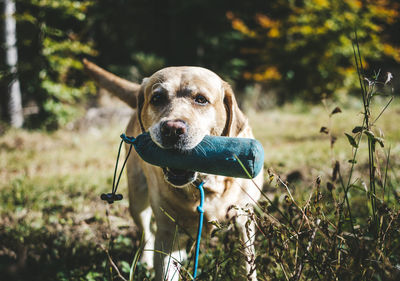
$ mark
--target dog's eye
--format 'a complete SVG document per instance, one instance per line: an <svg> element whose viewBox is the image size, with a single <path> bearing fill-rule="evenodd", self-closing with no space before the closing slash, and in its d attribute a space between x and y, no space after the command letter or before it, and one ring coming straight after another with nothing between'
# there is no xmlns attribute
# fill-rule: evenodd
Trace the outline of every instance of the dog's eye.
<svg viewBox="0 0 400 281"><path fill-rule="evenodd" d="M197 104L205 105L209 103L208 101L203 95L199 94L197 95L196 95L194 99Z"/></svg>
<svg viewBox="0 0 400 281"><path fill-rule="evenodd" d="M151 104L156 106L159 105L163 104L166 100L166 98L164 94L160 93L155 93L151 98L150 102Z"/></svg>

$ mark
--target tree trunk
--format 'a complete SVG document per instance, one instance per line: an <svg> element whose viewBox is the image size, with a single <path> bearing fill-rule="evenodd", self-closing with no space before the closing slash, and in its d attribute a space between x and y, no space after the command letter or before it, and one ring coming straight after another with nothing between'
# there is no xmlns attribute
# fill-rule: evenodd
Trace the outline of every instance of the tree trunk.
<svg viewBox="0 0 400 281"><path fill-rule="evenodd" d="M22 102L21 95L20 86L17 73L17 63L18 59L16 43L16 22L14 16L16 9L14 0L4 0L5 30L5 42L6 64L8 65L11 76L11 81L8 86L8 111L10 119L11 126L19 128L22 127L24 119L23 118Z"/></svg>

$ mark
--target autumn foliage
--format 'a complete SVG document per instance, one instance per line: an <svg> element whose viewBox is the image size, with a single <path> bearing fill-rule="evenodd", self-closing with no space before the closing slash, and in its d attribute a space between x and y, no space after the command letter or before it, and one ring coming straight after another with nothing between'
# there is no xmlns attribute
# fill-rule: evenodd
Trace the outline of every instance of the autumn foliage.
<svg viewBox="0 0 400 281"><path fill-rule="evenodd" d="M400 48L392 43L393 34L387 31L399 22L399 6L397 2L388 0L372 1L347 0L343 1L321 0L286 1L281 0L266 5L261 9L256 10L251 17L242 13L227 12L226 16L233 28L244 35L246 43L242 45L241 52L248 62L247 68L243 73L243 78L251 81L264 82L276 87L278 92L285 98L296 96L305 97L312 100L319 100L322 95L346 94L354 88L358 83L353 62L353 52L352 45L356 32L363 52L364 66L372 70L378 70L385 60L400 64Z"/></svg>

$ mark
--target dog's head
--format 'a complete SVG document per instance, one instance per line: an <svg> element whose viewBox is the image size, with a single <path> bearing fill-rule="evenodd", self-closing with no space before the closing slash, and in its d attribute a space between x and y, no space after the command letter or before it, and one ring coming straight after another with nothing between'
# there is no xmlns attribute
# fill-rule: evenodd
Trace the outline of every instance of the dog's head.
<svg viewBox="0 0 400 281"><path fill-rule="evenodd" d="M158 71L149 78L144 79L138 98L138 118L143 130L149 132L153 141L162 148L166 149L189 150L197 146L206 135L237 136L246 125L246 120L238 107L230 86L214 73L206 69L198 67L170 67ZM196 177L196 173L189 171L170 169L166 167L163 169L166 181L175 186L183 186L194 181Z"/></svg>
<svg viewBox="0 0 400 281"><path fill-rule="evenodd" d="M171 67L160 70L148 78L144 79L141 86L118 77L84 59L84 64L87 71L97 82L101 86L113 93L132 107L137 107L138 120L143 131L149 131L154 142L162 148L171 149L177 149L183 151L189 150L197 146L205 135L218 135L236 137L247 127L247 120L239 109L231 87L218 76L209 70L199 67ZM175 186L183 186L194 181L197 174L191 171L173 170L166 167L163 169L166 181Z"/></svg>

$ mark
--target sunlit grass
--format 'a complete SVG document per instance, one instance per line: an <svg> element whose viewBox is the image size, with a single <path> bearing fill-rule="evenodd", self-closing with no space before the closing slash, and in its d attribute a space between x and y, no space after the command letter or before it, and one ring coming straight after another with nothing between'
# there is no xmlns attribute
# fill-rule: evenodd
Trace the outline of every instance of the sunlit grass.
<svg viewBox="0 0 400 281"><path fill-rule="evenodd" d="M254 114L250 114L250 121L256 138L262 142L265 150L265 161L266 167L270 167L281 173L286 174L299 169L307 179L312 179L331 168L332 159L341 161L345 164L351 158L352 149L343 133L350 133L354 127L362 123L362 108L354 107L348 108L332 102L326 107L321 104L316 106L304 105L287 105L281 108ZM400 159L396 156L400 150L400 131L397 124L400 124L400 103L393 103L377 122L375 129L377 133L384 132L385 146L391 148L393 165L399 164ZM322 126L330 127L331 133L337 138L332 151L329 137L319 131ZM383 102L373 107L372 111L376 117L384 106ZM360 149L359 162L365 162L368 156L367 151ZM330 112L337 106L341 106L342 112L329 116Z"/></svg>
<svg viewBox="0 0 400 281"><path fill-rule="evenodd" d="M106 254L98 245L110 248L110 253L125 276L129 276L129 266L140 243L140 237L135 237L135 229L128 211L126 180L124 176L119 188L125 199L110 206L99 199L101 193L110 191L120 133L124 130L126 121L108 124L101 128L77 131L64 129L53 133L21 130L10 130L0 138L0 270L9 280L30 275L32 271L37 272L36 280L70 280L76 278L92 281L101 276L110 281L113 274L108 263ZM316 179L320 175L324 190L331 174L334 161L339 161L346 177L352 150L344 134L349 132L362 121L361 108L348 106L328 102L326 108L322 104L316 106L293 104L265 112L248 114L256 138L264 145L266 168L271 168L284 179L294 172L300 173L289 185L296 200L302 203L307 201ZM391 147L390 169L388 174L393 184L399 181L399 175L400 125L400 104L394 102L376 124L376 135L380 128L385 134L385 148ZM204 253L201 262L203 266L216 266L216 258L224 260L227 246L218 245ZM368 218L368 210L363 193L350 192L352 208L362 217ZM280 204L286 190L268 184L268 176L266 172L266 186L271 199ZM367 156L365 147L361 147L355 178L366 173ZM145 280L153 275L139 263L136 272L138 280ZM319 132L322 126L328 127L337 140L331 150L329 136ZM217 273L235 265L233 259L215 269ZM44 274L37 271L38 265L45 266L49 269ZM330 112L338 105L342 111L329 117ZM373 108L374 114L378 114L382 104ZM26 251L26 256L21 261L21 252ZM264 241L258 241L258 246L264 245ZM326 206L333 203L327 199ZM257 249L258 253L263 254L262 249Z"/></svg>

